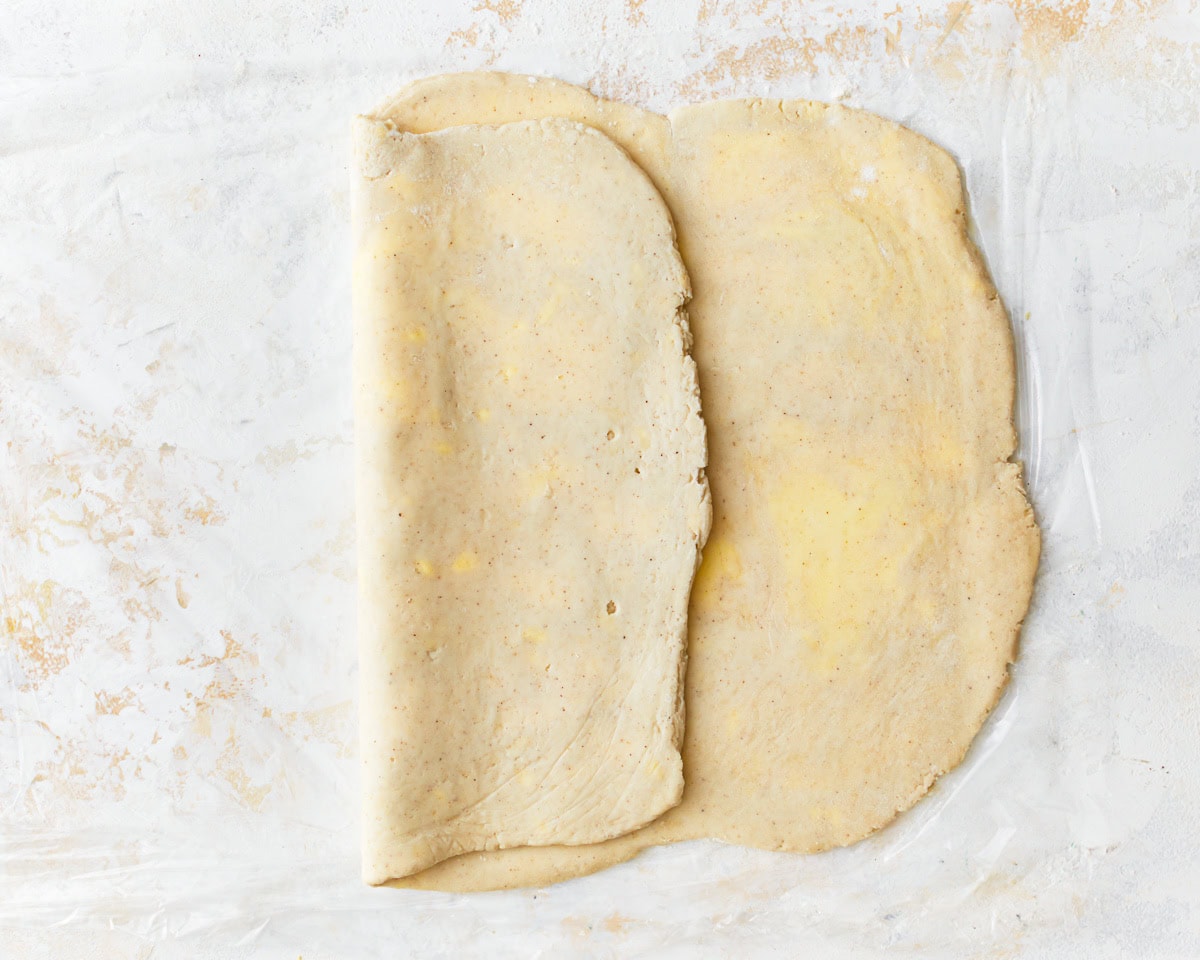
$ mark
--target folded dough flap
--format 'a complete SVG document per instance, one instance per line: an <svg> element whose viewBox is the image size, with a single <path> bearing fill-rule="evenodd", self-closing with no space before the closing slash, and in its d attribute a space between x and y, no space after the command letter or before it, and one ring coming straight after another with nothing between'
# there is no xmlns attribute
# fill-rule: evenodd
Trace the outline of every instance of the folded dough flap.
<svg viewBox="0 0 1200 960"><path fill-rule="evenodd" d="M603 134L569 121L551 119L410 135L365 118L356 123L354 310L364 797L364 877L372 884L407 875L462 852L531 845L591 843L633 830L677 803L681 794L681 675L688 594L709 520L705 439L684 304L688 284L665 205L641 170Z"/></svg>

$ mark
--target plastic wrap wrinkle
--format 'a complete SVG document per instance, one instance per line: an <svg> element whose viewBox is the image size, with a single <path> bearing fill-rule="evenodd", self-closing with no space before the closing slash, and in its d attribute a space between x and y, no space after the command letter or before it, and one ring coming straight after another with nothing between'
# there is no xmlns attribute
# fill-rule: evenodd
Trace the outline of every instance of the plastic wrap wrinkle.
<svg viewBox="0 0 1200 960"><path fill-rule="evenodd" d="M0 255L7 267L0 288L0 622L0 956L455 956L487 947L490 956L996 957L1197 956L1200 952L1200 770L1196 758L1200 496L1200 207L1199 22L1186 5L913 3L886 13L867 3L805 5L607 2L570 7L543 1L379 10L119 4L95 6L22 0L1 26ZM900 120L949 149L965 172L976 238L1012 319L1018 368L1019 454L1045 539L1041 572L1009 689L963 763L889 829L853 847L807 858L700 842L652 850L619 867L545 890L462 896L364 888L358 881L347 177L350 118L421 74L485 67L552 75L661 111L684 102L736 95L837 100Z"/></svg>

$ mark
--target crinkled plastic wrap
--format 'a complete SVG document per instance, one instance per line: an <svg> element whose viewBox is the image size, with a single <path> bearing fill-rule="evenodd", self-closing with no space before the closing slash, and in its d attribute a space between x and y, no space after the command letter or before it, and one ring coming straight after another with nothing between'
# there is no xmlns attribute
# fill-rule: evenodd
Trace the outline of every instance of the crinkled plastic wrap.
<svg viewBox="0 0 1200 960"><path fill-rule="evenodd" d="M1200 197L1200 22L1177 6L922 4L898 8L792 5L504 2L396 11L270 3L61 5L21 0L0 26L0 440L0 583L4 640L0 669L0 954L6 956L464 956L779 956L1080 957L1200 954L1200 771L1196 757L1200 588ZM1011 685L963 764L890 828L854 847L807 858L700 842L652 850L626 865L545 890L459 896L363 887L358 868L348 202L349 119L416 75L483 66L558 76L656 109L715 96L789 96L841 101L903 121L951 150L965 171L978 241L1012 317L1018 353L1021 454L1045 539L1040 576Z"/></svg>

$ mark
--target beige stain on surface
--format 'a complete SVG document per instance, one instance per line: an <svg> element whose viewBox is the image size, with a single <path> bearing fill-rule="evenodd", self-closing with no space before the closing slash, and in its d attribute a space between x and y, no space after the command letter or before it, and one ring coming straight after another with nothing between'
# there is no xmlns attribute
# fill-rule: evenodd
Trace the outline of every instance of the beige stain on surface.
<svg viewBox="0 0 1200 960"><path fill-rule="evenodd" d="M19 338L7 331L18 329L17 324L5 324L4 332L0 332L0 356L11 374L28 378L57 377L68 370L67 359L70 355L70 343L73 318L66 317L53 296L44 294L38 298L37 313L37 337Z"/></svg>
<svg viewBox="0 0 1200 960"><path fill-rule="evenodd" d="M459 47L469 49L474 49L479 45L480 37L480 32L477 24L472 23L470 26L452 31L447 37L445 45L449 47Z"/></svg>
<svg viewBox="0 0 1200 960"><path fill-rule="evenodd" d="M214 765L215 772L233 792L241 804L255 811L260 810L272 789L272 783L256 783L250 778L245 764L240 754L239 744L232 728Z"/></svg>
<svg viewBox="0 0 1200 960"><path fill-rule="evenodd" d="M1015 16L1020 24L1027 43L1034 48L1044 52L1053 44L1069 42L1079 37L1087 25L1091 5L1089 0L1069 0L1059 3L1038 2L1034 0L1014 0L1012 7Z"/></svg>
<svg viewBox="0 0 1200 960"><path fill-rule="evenodd" d="M137 776L141 771L141 766L128 747L105 747L88 738L71 738L56 736L55 750L45 761L38 763L30 784L45 784L68 800L94 803L105 799L121 801L127 794L126 776Z"/></svg>
<svg viewBox="0 0 1200 960"><path fill-rule="evenodd" d="M482 0L473 9L477 12L490 12L495 14L503 25L510 26L520 17L524 0Z"/></svg>
<svg viewBox="0 0 1200 960"><path fill-rule="evenodd" d="M984 67L1027 71L1032 77L1042 75L1069 51L1086 47L1095 62L1116 70L1121 59L1160 48L1164 57L1171 55L1172 40L1145 36L1140 29L1153 13L1164 6L1164 0L1122 0L1102 10L1088 0L1015 0L1010 4L954 2L937 9L911 10L899 5L869 16L829 4L817 5L812 16L800 16L800 4L775 5L761 0L741 5L702 0L697 17L699 32L692 58L702 64L675 87L678 99L694 101L725 95L763 95L761 87L807 76L835 74L874 63L899 61L900 69L929 70L946 82L960 83ZM732 30L759 36L741 44L721 46L719 38ZM1011 36L1005 34L1006 25L1015 28Z"/></svg>
<svg viewBox="0 0 1200 960"><path fill-rule="evenodd" d="M176 663L199 676L203 686L198 693L186 692L184 709L191 715L185 727L175 727L174 734L179 740L172 749L173 759L187 764L178 770L176 789L183 790L189 780L197 778L212 780L240 806L256 812L261 810L275 787L275 778L256 774L268 759L261 745L265 731L276 729L270 708L259 707L253 691L266 689L267 683L257 650L261 645L261 638L255 633L242 642L228 628L218 631L223 647L219 653L189 654Z"/></svg>
<svg viewBox="0 0 1200 960"><path fill-rule="evenodd" d="M634 922L632 918L626 917L622 915L618 912L614 912L605 918L602 924L603 929L609 933L616 935L621 935L625 933Z"/></svg>
<svg viewBox="0 0 1200 960"><path fill-rule="evenodd" d="M89 630L124 659L132 658L134 639L148 639L153 625L162 620L162 608L171 580L145 555L159 543L189 532L195 525L210 526L224 522L212 496L195 490L192 463L178 462L172 449L142 447L120 420L104 428L74 409L78 422L75 444L50 449L32 433L15 437L9 449L17 460L31 465L28 494L15 500L16 509L9 511L4 536L46 557L58 549L90 544L101 549L97 555L106 572L99 584L91 584L87 593L114 599L124 621L114 628L110 619L102 628L80 589L48 580L11 588L3 603L5 628L23 652L27 676L35 686L68 669L77 635Z"/></svg>
<svg viewBox="0 0 1200 960"><path fill-rule="evenodd" d="M224 643L224 649L219 655L203 654L197 659L190 654L176 662L181 666L194 664L197 669L201 669L221 663L228 663L233 660L244 658L253 666L258 666L258 655L252 652L247 653L241 643L236 640L230 630L223 629L218 632Z"/></svg>
<svg viewBox="0 0 1200 960"><path fill-rule="evenodd" d="M593 930L593 925L591 921L585 917L579 916L569 916L562 919L561 924L563 931L571 935L573 939L580 940L587 940L591 938Z"/></svg>
<svg viewBox="0 0 1200 960"><path fill-rule="evenodd" d="M337 756L347 758L353 756L353 727L355 719L353 704L347 701L322 708L300 711L289 711L281 714L282 725L303 740L314 740L335 745Z"/></svg>
<svg viewBox="0 0 1200 960"><path fill-rule="evenodd" d="M136 693L127 686L119 692L112 693L102 690L95 693L95 710L98 715L118 716L123 710L140 703Z"/></svg>
<svg viewBox="0 0 1200 960"><path fill-rule="evenodd" d="M218 507L215 500L205 493L201 498L199 503L188 504L184 509L184 519L205 526L209 526L224 523L226 519L225 515Z"/></svg>
<svg viewBox="0 0 1200 960"><path fill-rule="evenodd" d="M82 593L52 580L34 582L19 582L5 590L1 615L5 634L24 679L17 687L21 690L34 689L64 671L86 640L80 633L90 619L90 606Z"/></svg>
<svg viewBox="0 0 1200 960"><path fill-rule="evenodd" d="M743 46L728 46L711 55L709 65L692 74L678 87L681 99L702 100L714 90L729 84L740 85L751 81L760 85L773 83L802 72L814 72L821 58L845 60L863 58L870 52L874 32L860 24L842 24L822 37L778 35L769 36Z"/></svg>
<svg viewBox="0 0 1200 960"><path fill-rule="evenodd" d="M293 439L289 439L285 442L267 447L254 459L256 463L274 472L303 461L310 461L336 446L346 442L336 437L324 437L307 440L299 444Z"/></svg>
<svg viewBox="0 0 1200 960"><path fill-rule="evenodd" d="M354 582L355 568L348 558L352 557L356 536L353 518L345 519L319 549L311 553L303 562L303 566L317 573L330 575L345 583Z"/></svg>
<svg viewBox="0 0 1200 960"><path fill-rule="evenodd" d="M966 18L972 7L971 3L967 0L948 4L945 13L945 25L933 46L936 50L952 35L963 28Z"/></svg>

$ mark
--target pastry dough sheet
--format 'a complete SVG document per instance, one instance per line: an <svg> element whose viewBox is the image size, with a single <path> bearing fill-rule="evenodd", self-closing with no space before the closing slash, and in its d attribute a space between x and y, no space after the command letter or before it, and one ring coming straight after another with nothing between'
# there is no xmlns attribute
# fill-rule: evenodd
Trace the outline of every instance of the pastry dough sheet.
<svg viewBox="0 0 1200 960"><path fill-rule="evenodd" d="M362 118L356 124L355 231L355 344L364 805L364 878L372 884L407 875L463 852L524 845L592 843L636 829L678 802L681 794L682 672L688 595L710 521L704 430L684 305L689 288L666 207L641 170L603 134L569 120L549 119L418 135Z"/></svg>
<svg viewBox="0 0 1200 960"><path fill-rule="evenodd" d="M652 844L707 837L772 849L811 852L854 842L887 824L960 760L1004 687L1036 570L1040 539L1013 455L1014 359L1007 317L967 232L964 191L954 162L942 149L902 126L865 112L808 102L732 101L686 107L663 118L556 81L483 73L433 78L415 84L379 111L402 128L416 131L555 115L594 125L625 147L658 185L674 215L694 294L689 308L709 436L714 525L691 601L683 801L656 822L635 833L595 846L515 850L457 858L409 880L414 887L465 890L545 884L618 863Z"/></svg>

